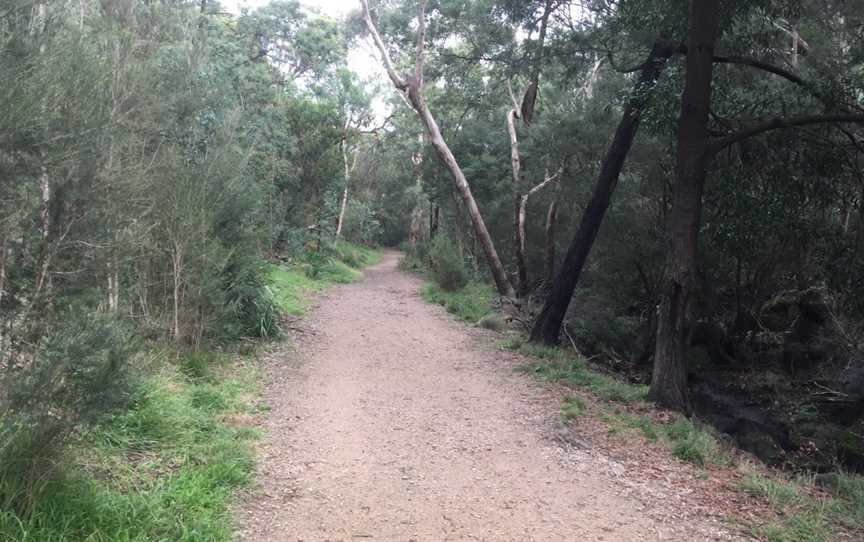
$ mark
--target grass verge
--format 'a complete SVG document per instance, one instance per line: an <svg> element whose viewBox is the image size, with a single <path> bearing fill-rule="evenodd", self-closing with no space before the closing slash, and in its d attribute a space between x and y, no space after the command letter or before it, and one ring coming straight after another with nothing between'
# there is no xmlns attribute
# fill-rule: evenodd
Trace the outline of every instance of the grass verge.
<svg viewBox="0 0 864 542"><path fill-rule="evenodd" d="M815 491L812 477L793 479L778 479L756 474L749 476L741 485L741 490L766 500L776 513L777 518L769 522L751 526L751 534L760 539L770 542L828 542L840 539L861 539L854 536L864 534L864 478L842 472L826 476L828 481L824 491Z"/></svg>
<svg viewBox="0 0 864 542"><path fill-rule="evenodd" d="M491 300L494 295L494 290L488 285L476 281L472 281L462 288L455 291L446 291L434 282L427 282L421 289L421 295L426 302L442 305L449 312L461 320L474 324L492 311Z"/></svg>
<svg viewBox="0 0 864 542"><path fill-rule="evenodd" d="M282 312L296 316L301 315L309 305L309 292L319 291L329 284L336 283L350 283L362 278L361 268L377 263L382 257L382 251L341 241L335 245L332 253L335 257L320 257L301 262L291 266L268 264L264 271L268 286L274 299Z"/></svg>
<svg viewBox="0 0 864 542"><path fill-rule="evenodd" d="M225 356L200 353L161 364L162 370L140 381L130 407L75 437L56 476L46 482L30 513L23 517L10 510L0 511L0 539L24 542L101 541L227 541L232 539L232 522L229 508L234 490L250 481L253 468L252 443L258 431L243 421L255 412L259 378L251 363L228 362Z"/></svg>
<svg viewBox="0 0 864 542"><path fill-rule="evenodd" d="M614 377L592 370L585 361L562 349L537 345L525 342L523 337L514 337L504 344L505 348L520 352L536 359L520 367L520 370L544 381L561 383L589 393L594 400L588 401L582 399L577 402L573 396L565 397L562 406L562 417L567 421L574 420L586 414L594 414L609 425L610 434L629 434L636 430L649 440L664 443L676 458L699 466L728 464L729 460L719 441L711 430L691 420L681 417L658 420L646 414L651 408L647 401L648 386L631 384Z"/></svg>

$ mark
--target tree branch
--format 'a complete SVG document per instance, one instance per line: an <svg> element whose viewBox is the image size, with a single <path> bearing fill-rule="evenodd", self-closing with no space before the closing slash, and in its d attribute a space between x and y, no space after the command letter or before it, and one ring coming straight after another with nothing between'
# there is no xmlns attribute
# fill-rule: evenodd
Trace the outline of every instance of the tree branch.
<svg viewBox="0 0 864 542"><path fill-rule="evenodd" d="M403 91L407 89L408 85L403 77L395 69L385 45L372 20L368 4L368 0L360 0L364 20L376 46L380 53L388 75L396 88Z"/></svg>
<svg viewBox="0 0 864 542"><path fill-rule="evenodd" d="M713 140L709 145L707 151L709 155L714 154L733 144L766 132L784 128L830 123L864 123L864 114L846 114L811 115L807 116L774 119L763 123L752 126Z"/></svg>
<svg viewBox="0 0 864 542"><path fill-rule="evenodd" d="M425 18L426 0L420 0L418 3L418 31L415 55L415 64L414 79L418 90L422 89L423 85L423 69L425 45Z"/></svg>

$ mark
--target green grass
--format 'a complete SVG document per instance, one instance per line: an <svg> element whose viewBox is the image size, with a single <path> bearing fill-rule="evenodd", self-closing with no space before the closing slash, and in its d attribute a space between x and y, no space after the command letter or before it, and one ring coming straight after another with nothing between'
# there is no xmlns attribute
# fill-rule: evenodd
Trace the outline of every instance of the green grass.
<svg viewBox="0 0 864 542"><path fill-rule="evenodd" d="M199 360L165 365L163 370L141 382L129 409L109 418L78 436L70 446L57 475L47 482L29 515L20 517L10 510L0 510L0 539L24 542L100 541L230 541L233 535L230 505L234 491L250 481L253 470L252 442L257 436L257 431L247 426L225 423L228 416L254 412L259 380L258 372L249 364L226 364L213 357L210 366L204 367ZM184 368L195 367L196 375L190 377Z"/></svg>
<svg viewBox="0 0 864 542"><path fill-rule="evenodd" d="M311 263L300 263L290 266L268 264L264 271L268 286L280 310L291 315L298 316L304 313L309 303L309 293L320 290L332 283L350 283L362 278L361 268L378 262L383 254L380 250L340 241L334 247L336 258L324 258Z"/></svg>
<svg viewBox="0 0 864 542"><path fill-rule="evenodd" d="M461 320L474 324L492 311L491 301L494 296L494 290L488 285L478 282L470 282L462 288L453 292L443 291L434 281L424 284L421 290L421 295L426 302L442 305L449 312Z"/></svg>
<svg viewBox="0 0 864 542"><path fill-rule="evenodd" d="M785 480L756 475L749 476L740 486L743 491L765 499L777 514L778 519L762 524L750 526L754 536L769 542L828 542L836 539L842 534L860 537L864 532L864 477L838 472L835 483L827 495L815 494L806 487L812 484L812 479Z"/></svg>
<svg viewBox="0 0 864 542"><path fill-rule="evenodd" d="M647 386L630 384L622 381L612 376L605 375L589 369L583 360L571 356L563 350L524 343L519 349L521 353L540 359L522 366L521 370L545 381L562 382L581 388L586 388L603 400L624 403L632 403L645 400L648 390Z"/></svg>
<svg viewBox="0 0 864 542"><path fill-rule="evenodd" d="M585 403L581 398L574 396L568 396L563 399L561 411L562 419L566 421L578 418L584 415L586 411L586 407Z"/></svg>
<svg viewBox="0 0 864 542"><path fill-rule="evenodd" d="M631 430L637 430L648 440L664 442L669 448L672 454L682 460L699 466L728 464L728 458L714 434L708 428L685 418L677 419L670 423L660 423L643 414L634 414L620 407L636 407L641 411L648 409L647 401L648 386L627 383L613 376L600 373L591 369L584 361L564 349L526 343L522 337L513 337L504 344L505 348L518 351L536 359L520 367L520 370L544 381L563 383L573 387L586 390L599 399L599 416L608 423L612 434L626 433ZM583 415L586 410L584 402L574 402L572 396L564 399L561 415L567 420Z"/></svg>
<svg viewBox="0 0 864 542"><path fill-rule="evenodd" d="M309 292L321 290L326 284L322 281L310 279L300 267L288 268L282 266L268 265L266 272L268 286L280 310L285 313L297 316L303 313L309 304Z"/></svg>

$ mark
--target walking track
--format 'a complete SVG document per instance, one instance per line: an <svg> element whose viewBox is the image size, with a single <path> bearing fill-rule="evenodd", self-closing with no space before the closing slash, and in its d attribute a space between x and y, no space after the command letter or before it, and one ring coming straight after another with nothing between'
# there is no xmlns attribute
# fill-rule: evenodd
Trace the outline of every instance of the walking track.
<svg viewBox="0 0 864 542"><path fill-rule="evenodd" d="M625 469L600 453L561 442L557 403L543 387L514 372L515 355L495 349L496 336L455 321L442 308L424 303L418 294L421 279L397 270L398 253L388 252L381 263L366 270L366 278L358 283L334 287L321 296L295 346L272 355L268 367L266 434L260 450L257 482L239 506L240 539L247 541L429 541L462 540L503 541L550 541L731 540L720 524L687 513L687 495L654 488L629 476Z"/></svg>

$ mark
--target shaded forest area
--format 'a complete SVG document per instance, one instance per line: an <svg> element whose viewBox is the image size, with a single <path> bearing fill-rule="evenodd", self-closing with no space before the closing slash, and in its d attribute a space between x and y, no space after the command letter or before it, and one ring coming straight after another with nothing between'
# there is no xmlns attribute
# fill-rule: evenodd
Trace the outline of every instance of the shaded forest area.
<svg viewBox="0 0 864 542"><path fill-rule="evenodd" d="M445 231L453 246L436 248L440 255L458 253L496 286L512 319L523 324L533 343L573 347L598 367L650 386L649 396L662 406L698 415L771 464L822 471L864 468L862 322L862 119L862 6L854 2L571 2L551 0L525 3L399 3L376 13L363 1L365 18L392 83L419 119L430 148L402 164L415 178L419 197L410 216L382 240L393 243L405 229L417 268L429 264L430 240ZM405 145L416 138L401 129Z"/></svg>
<svg viewBox="0 0 864 542"><path fill-rule="evenodd" d="M148 487L154 478L112 480L110 465L147 465L152 475L178 473L156 498L219 511L203 518L206 540L228 539L224 506L203 497L249 478L250 456L228 451L248 445L249 431L214 429L214 417L254 409L252 378L226 361L283 334L282 313L302 311L302 292L326 283L350 281L375 255L357 245L401 246L407 254L403 267L428 270L443 291L483 297L494 284L499 309L536 344L572 347L595 368L650 387L652 401L707 421L768 463L798 471L864 471L864 4L859 0L526 0L359 1L356 11L338 21L290 0L232 15L216 2L172 0L8 0L0 6L0 434L0 532L38 541L64 512L43 495L95 503L110 493L118 511L150 506L121 499L125 486ZM99 539L171 537L181 529L168 513L129 527L93 505ZM167 463L147 463L180 433L166 427L168 410L192 413L182 421L193 455L176 448ZM348 67L350 49L372 53L386 74L366 81ZM187 469L209 468L209 485L185 477ZM202 458L216 455L240 470L219 471ZM217 451L197 448L215 430ZM193 484L195 503L175 499Z"/></svg>

